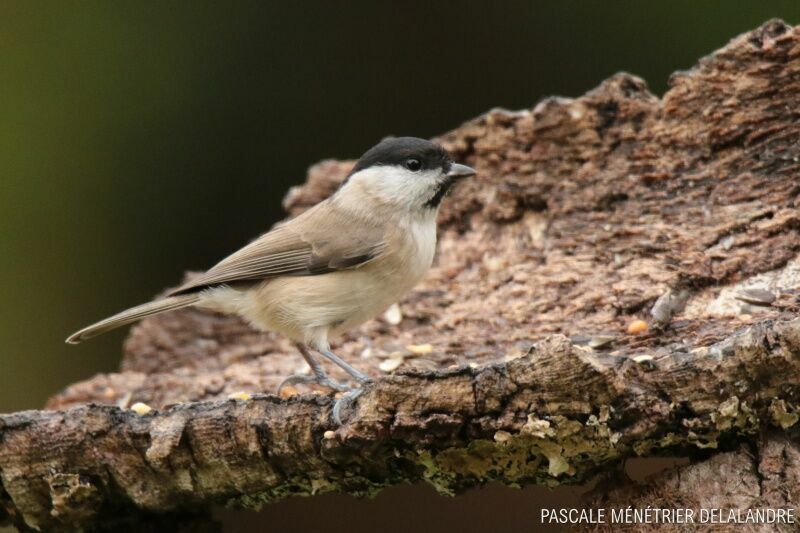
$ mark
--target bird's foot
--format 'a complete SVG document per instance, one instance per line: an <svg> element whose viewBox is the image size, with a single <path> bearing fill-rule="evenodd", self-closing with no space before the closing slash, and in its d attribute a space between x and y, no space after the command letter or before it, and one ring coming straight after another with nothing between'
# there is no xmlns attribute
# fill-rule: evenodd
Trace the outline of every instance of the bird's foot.
<svg viewBox="0 0 800 533"><path fill-rule="evenodd" d="M317 384L334 390L340 392L346 392L352 389L346 385L333 380L324 374L304 375L296 374L288 377L280 384L277 390L277 394L280 395L281 390L285 387L300 384Z"/></svg>
<svg viewBox="0 0 800 533"><path fill-rule="evenodd" d="M335 401L332 411L332 417L335 424L339 426L343 425L342 418L342 414L350 409L355 401L362 395L364 391L363 386L372 382L372 380L368 378L359 379L360 387L351 389L346 392Z"/></svg>

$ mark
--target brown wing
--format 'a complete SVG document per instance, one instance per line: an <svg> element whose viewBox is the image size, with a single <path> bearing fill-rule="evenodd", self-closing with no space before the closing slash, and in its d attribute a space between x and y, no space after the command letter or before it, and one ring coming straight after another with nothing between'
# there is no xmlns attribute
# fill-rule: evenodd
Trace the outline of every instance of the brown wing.
<svg viewBox="0 0 800 533"><path fill-rule="evenodd" d="M275 228L220 262L205 273L171 292L170 295L182 294L217 285L246 281L258 281L278 276L295 275L317 275L339 270L358 267L380 255L386 248L385 228L363 222L355 222L329 203L326 209L313 208L296 218ZM330 228L342 228L334 233Z"/></svg>

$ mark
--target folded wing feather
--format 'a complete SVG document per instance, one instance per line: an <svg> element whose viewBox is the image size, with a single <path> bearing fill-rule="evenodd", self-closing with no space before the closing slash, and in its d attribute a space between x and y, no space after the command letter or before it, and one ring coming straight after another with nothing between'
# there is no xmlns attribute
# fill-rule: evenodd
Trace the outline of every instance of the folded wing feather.
<svg viewBox="0 0 800 533"><path fill-rule="evenodd" d="M330 204L327 209L320 210L318 205L296 218L278 226L220 262L203 274L172 291L170 295L183 294L218 285L247 281L257 281L277 276L294 275L317 275L338 270L358 267L380 256L386 250L386 231L384 227L347 217ZM329 228L348 228L337 233L331 232Z"/></svg>

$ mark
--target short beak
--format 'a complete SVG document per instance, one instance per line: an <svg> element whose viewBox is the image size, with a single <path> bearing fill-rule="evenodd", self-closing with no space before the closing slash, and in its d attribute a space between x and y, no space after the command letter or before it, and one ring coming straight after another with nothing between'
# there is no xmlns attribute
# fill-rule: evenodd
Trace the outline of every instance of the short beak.
<svg viewBox="0 0 800 533"><path fill-rule="evenodd" d="M450 168L446 175L447 177L457 179L473 176L476 174L476 171L472 168L463 164L453 163Z"/></svg>

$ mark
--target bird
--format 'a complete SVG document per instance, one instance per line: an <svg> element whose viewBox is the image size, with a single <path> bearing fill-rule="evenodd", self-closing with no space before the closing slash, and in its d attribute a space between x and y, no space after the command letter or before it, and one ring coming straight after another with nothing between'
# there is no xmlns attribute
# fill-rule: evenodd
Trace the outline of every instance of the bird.
<svg viewBox="0 0 800 533"><path fill-rule="evenodd" d="M473 168L456 162L441 145L416 137L387 137L365 152L358 160L334 194L294 218L281 223L207 270L156 300L126 310L84 328L69 336L65 342L73 344L151 315L191 306L241 317L257 329L281 333L293 341L312 371L307 375L290 375L279 385L278 392L290 384L316 384L343 393L333 405L332 420L342 426L342 414L359 396L372 379L331 351L330 339L380 314L403 297L423 278L434 260L437 236L437 214L444 198L458 181L477 174ZM312 351L343 369L357 384L352 387L330 378Z"/></svg>

